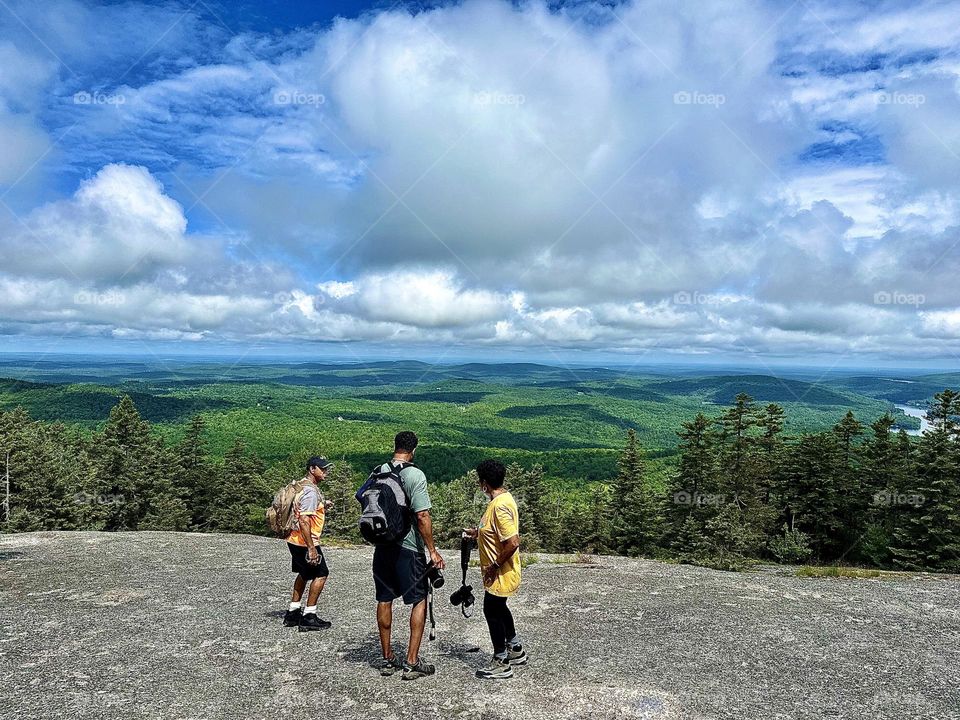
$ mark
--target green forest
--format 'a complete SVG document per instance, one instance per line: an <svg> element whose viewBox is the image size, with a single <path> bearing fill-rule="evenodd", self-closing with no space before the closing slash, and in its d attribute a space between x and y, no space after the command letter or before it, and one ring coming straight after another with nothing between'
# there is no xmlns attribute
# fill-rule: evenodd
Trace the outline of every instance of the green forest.
<svg viewBox="0 0 960 720"><path fill-rule="evenodd" d="M654 481L663 481L675 467L680 425L700 412L713 413L732 403L738 393L747 392L759 403L778 403L785 411L785 432L794 435L828 429L848 410L866 419L892 412L898 428L917 431L920 421L897 410L898 402L922 409L939 389L960 385L960 376L913 377L903 382L868 376L823 376L819 373L791 377L725 373L708 376L667 369L562 368L526 363L433 365L409 360L343 364L317 362L236 364L84 358L46 359L0 359L0 410L24 409L36 420L62 423L89 436L102 430L110 409L128 394L142 416L171 447L182 442L195 415L205 418L205 445L212 458L222 462L240 437L246 449L271 467L292 456L320 452L361 469L373 465L388 449L389 439L401 429L413 429L423 440L418 460L432 481L452 482L489 455L526 467L541 466L551 486L582 488L591 482L608 482L617 472L617 462L627 429L634 429L646 454L647 471Z"/></svg>
<svg viewBox="0 0 960 720"><path fill-rule="evenodd" d="M474 524L484 506L471 468L490 455L509 463L508 484L521 508L524 550L626 554L739 570L757 562L843 564L958 572L960 565L960 397L950 389L937 393L926 409L933 429L916 438L907 435L908 420L891 414L889 393L907 389L874 385L873 397L858 388L811 385L809 400L757 378L751 382L761 396L784 391L790 400L757 402L732 379L566 379L560 388L539 377L536 397L504 376L485 383L460 377L358 390L354 381L342 395L329 392L319 401L302 384L263 383L181 382L176 393L158 394L158 385L128 380L84 393L92 386L18 379L0 385L10 409L0 412L0 462L8 457L10 496L6 530L167 530L266 534L264 510L279 486L302 475L306 458L321 451L338 461L322 490L336 504L328 517L327 534L338 541L357 541L355 492L370 466L390 453L392 436L404 423L429 440L418 457L430 480L435 525L441 544L453 547L464 524ZM107 419L94 420L106 397L112 402ZM665 393L683 393L683 403L662 402ZM861 421L858 408L881 411ZM270 403L285 410L271 415Z"/></svg>

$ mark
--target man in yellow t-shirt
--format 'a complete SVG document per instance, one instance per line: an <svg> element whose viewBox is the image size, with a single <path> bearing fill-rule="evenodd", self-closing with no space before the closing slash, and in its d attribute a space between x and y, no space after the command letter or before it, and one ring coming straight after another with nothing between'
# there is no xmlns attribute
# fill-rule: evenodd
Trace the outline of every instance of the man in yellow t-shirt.
<svg viewBox="0 0 960 720"><path fill-rule="evenodd" d="M333 463L321 456L309 458L306 476L302 479L303 487L294 500L293 514L296 520L296 527L286 539L291 555L291 571L297 574L291 596L290 604L284 618L284 626L297 626L299 631L309 631L330 628L331 622L317 618L316 607L320 594L323 589L329 573L320 545L326 512L332 504L324 499L317 485L324 480ZM301 606L301 600L308 581L310 585L306 606Z"/></svg>
<svg viewBox="0 0 960 720"><path fill-rule="evenodd" d="M521 580L519 517L517 503L509 492L503 487L506 473L505 465L490 458L480 463L476 469L480 488L490 499L478 528L465 529L465 534L477 540L485 590L483 608L494 649L491 664L477 671L477 678L498 679L513 677L513 666L527 663L527 657L516 631L512 614L506 600L518 591Z"/></svg>

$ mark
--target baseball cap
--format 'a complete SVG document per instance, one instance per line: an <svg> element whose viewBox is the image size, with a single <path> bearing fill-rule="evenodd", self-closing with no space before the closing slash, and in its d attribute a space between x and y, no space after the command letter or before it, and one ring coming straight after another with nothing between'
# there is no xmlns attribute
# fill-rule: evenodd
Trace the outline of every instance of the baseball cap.
<svg viewBox="0 0 960 720"><path fill-rule="evenodd" d="M307 463L307 470L311 467L317 467L321 469L328 469L333 467L333 463L323 456L312 456Z"/></svg>

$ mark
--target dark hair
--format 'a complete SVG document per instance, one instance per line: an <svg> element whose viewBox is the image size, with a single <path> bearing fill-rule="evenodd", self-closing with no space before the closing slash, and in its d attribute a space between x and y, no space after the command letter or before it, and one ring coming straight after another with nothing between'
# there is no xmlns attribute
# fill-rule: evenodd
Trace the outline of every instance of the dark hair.
<svg viewBox="0 0 960 720"><path fill-rule="evenodd" d="M476 470L479 480L493 489L497 489L503 486L506 473L506 467L500 462L493 459L488 459L483 461L477 466Z"/></svg>
<svg viewBox="0 0 960 720"><path fill-rule="evenodd" d="M395 436L395 451L400 452L412 453L418 445L418 439L415 433L411 431L402 431Z"/></svg>

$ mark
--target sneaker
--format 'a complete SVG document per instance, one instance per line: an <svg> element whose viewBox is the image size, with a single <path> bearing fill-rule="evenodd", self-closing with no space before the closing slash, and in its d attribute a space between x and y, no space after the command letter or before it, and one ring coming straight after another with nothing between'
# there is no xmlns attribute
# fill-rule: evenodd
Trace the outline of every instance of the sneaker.
<svg viewBox="0 0 960 720"><path fill-rule="evenodd" d="M380 675L386 677L391 676L396 672L403 669L403 664L395 654L392 658L382 658L379 665Z"/></svg>
<svg viewBox="0 0 960 720"><path fill-rule="evenodd" d="M294 627L299 626L302 615L302 608L296 608L295 610L287 610L283 618L283 625L286 627Z"/></svg>
<svg viewBox="0 0 960 720"><path fill-rule="evenodd" d="M483 679L505 679L513 676L513 667L506 658L499 658L494 655L490 664L477 670L476 677Z"/></svg>
<svg viewBox="0 0 960 720"><path fill-rule="evenodd" d="M528 657L521 645L516 645L508 647L507 658L507 662L511 665L526 665Z"/></svg>
<svg viewBox="0 0 960 720"><path fill-rule="evenodd" d="M300 632L317 630L330 628L332 623L321 619L314 613L302 615L298 628Z"/></svg>
<svg viewBox="0 0 960 720"><path fill-rule="evenodd" d="M403 664L403 669L402 680L414 680L421 677L433 675L436 671L435 666L424 662L422 658L418 658L416 663L412 665L405 661Z"/></svg>

